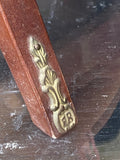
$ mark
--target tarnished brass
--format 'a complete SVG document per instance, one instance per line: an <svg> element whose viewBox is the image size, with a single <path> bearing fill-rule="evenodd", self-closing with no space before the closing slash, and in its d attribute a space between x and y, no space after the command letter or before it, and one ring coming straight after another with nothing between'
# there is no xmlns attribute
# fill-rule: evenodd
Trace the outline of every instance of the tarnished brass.
<svg viewBox="0 0 120 160"><path fill-rule="evenodd" d="M64 94L61 94L60 87L60 81L56 73L53 69L49 64L47 60L47 55L41 43L40 43L34 39L35 38L30 37L30 52L32 56L32 58L35 64L38 68L40 73L39 74L39 79L42 91L45 93L47 93L50 99L50 109L53 113L53 120L54 124L57 129L59 133L65 133L75 125L75 115L70 103L67 99Z"/></svg>

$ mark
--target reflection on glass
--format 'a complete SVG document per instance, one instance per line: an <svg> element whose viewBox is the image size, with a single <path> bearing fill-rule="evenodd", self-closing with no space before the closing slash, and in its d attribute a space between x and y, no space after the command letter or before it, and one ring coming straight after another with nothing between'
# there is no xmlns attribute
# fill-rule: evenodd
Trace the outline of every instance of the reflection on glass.
<svg viewBox="0 0 120 160"><path fill-rule="evenodd" d="M34 126L30 119L29 115L21 95L18 89L7 65L1 53L0 56L0 115L0 159L19 160L19 159L26 160L57 160L55 159L64 160L119 160L120 156L119 147L120 149L119 137L120 107L119 98L120 93L119 89L120 83L120 43L119 45L120 39L119 37L120 33L120 15L119 10L120 4L119 0L75 0L77 1L69 0L53 0L47 1L49 0L40 1L38 0L39 8L45 23L54 49L69 88L72 99L76 108L79 121L78 125L73 130L63 137L57 140L53 140L42 133L38 128Z"/></svg>

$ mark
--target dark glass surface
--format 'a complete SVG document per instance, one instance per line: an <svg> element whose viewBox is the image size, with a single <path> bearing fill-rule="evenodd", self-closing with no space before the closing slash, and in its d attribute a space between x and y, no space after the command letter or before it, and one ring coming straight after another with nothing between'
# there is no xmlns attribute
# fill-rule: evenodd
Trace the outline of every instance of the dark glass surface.
<svg viewBox="0 0 120 160"><path fill-rule="evenodd" d="M120 81L120 26L120 0L48 0L37 0L41 14L45 23L46 27L54 49L65 78L73 101L76 109L79 121L77 126L70 132L57 140L54 140L47 136L34 125L31 120L28 112L18 88L14 80L2 54L0 54L0 160L78 160L120 160L120 133L119 135L120 127Z"/></svg>

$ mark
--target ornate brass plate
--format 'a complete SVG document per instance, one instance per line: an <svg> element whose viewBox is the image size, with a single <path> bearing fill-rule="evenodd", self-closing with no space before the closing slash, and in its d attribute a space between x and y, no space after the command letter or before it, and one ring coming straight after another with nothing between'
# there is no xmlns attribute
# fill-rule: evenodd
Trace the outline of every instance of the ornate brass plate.
<svg viewBox="0 0 120 160"><path fill-rule="evenodd" d="M48 95L50 99L50 110L52 111L53 115L53 121L55 126L59 133L64 133L71 129L75 124L75 115L70 102L68 102L68 101L64 94L61 94L60 87L60 80L57 75L56 71L54 71L52 67L49 65L48 60L48 56L43 47L41 43L34 39L35 38L30 37L30 52L32 56L33 61L39 70L39 79L42 91Z"/></svg>

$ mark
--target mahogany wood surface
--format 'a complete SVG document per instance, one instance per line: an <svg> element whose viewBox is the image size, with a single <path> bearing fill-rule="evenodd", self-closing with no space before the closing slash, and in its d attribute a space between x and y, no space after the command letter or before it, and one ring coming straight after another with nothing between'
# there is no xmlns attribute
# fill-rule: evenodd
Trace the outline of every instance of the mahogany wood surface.
<svg viewBox="0 0 120 160"><path fill-rule="evenodd" d="M106 19L94 27L92 23L84 26L84 30L75 29L65 35L60 39L53 41L52 42L57 58L61 67L70 92L73 101L77 112L78 120L77 126L70 132L57 140L53 140L41 132L31 121L24 102L18 89L11 75L9 70L4 63L4 59L1 57L1 67L4 72L0 73L3 78L0 83L0 91L1 89L0 100L1 104L0 111L0 147L1 159L5 159L16 160L40 160L57 160L55 159L64 160L88 160L101 159L101 158L95 145L94 136L106 123L112 114L118 103L120 98L120 93L119 89L120 83L120 55L119 57L120 51L120 18L119 7L116 5L112 5L114 6L100 16ZM108 160L113 160L111 155ZM41 2L38 1L40 7Z"/></svg>
<svg viewBox="0 0 120 160"><path fill-rule="evenodd" d="M14 77L24 99L30 113L32 119L35 124L42 130L47 134L52 137L58 137L61 135L56 128L52 119L52 113L49 108L49 99L47 95L43 93L41 89L39 80L39 76L42 76L37 69L32 60L31 55L29 49L29 39L31 36L38 40L43 46L48 55L49 61L49 65L56 71L61 83L61 89L73 108L73 105L68 91L61 71L60 69L53 50L50 42L44 25L37 6L36 2L33 0L26 0L22 1L18 0L8 1L0 1L0 2L1 14L0 13L1 24L0 33L1 37L0 42L1 49L6 60Z"/></svg>

